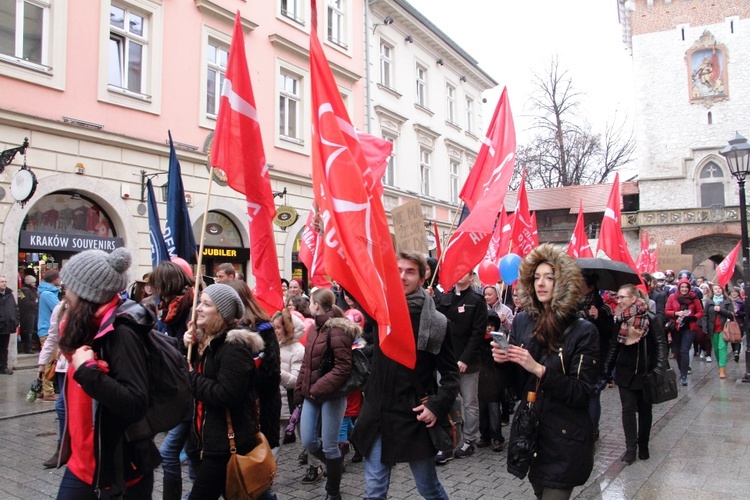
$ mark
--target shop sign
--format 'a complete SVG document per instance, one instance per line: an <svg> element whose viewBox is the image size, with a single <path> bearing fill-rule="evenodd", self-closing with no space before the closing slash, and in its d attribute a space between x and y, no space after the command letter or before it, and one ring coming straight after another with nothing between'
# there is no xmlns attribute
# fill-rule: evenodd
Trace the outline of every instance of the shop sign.
<svg viewBox="0 0 750 500"><path fill-rule="evenodd" d="M210 247L204 247L203 254L204 257L213 258L221 258L229 260L246 261L250 259L249 249L245 248L232 248Z"/></svg>
<svg viewBox="0 0 750 500"><path fill-rule="evenodd" d="M19 247L26 250L55 250L69 252L78 252L91 249L96 249L111 252L117 248L124 246L123 238L117 237L101 237L52 232L21 231Z"/></svg>

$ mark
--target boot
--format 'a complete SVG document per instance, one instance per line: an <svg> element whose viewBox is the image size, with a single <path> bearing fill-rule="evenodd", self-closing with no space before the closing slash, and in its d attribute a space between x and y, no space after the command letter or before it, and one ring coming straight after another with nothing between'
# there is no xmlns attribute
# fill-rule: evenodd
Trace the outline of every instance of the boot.
<svg viewBox="0 0 750 500"><path fill-rule="evenodd" d="M726 377L726 368L724 367L719 367L718 370L720 379L725 379Z"/></svg>
<svg viewBox="0 0 750 500"><path fill-rule="evenodd" d="M648 460L650 457L648 445L648 443L644 443L646 444L639 444L638 449L638 459L643 460Z"/></svg>
<svg viewBox="0 0 750 500"><path fill-rule="evenodd" d="M632 448L634 449L626 449L625 453L620 457L620 461L628 465L630 465L634 463L636 459L636 449Z"/></svg>
<svg viewBox="0 0 750 500"><path fill-rule="evenodd" d="M327 494L326 498L335 499L339 499L341 498L339 489L342 475L343 463L342 457L331 459L326 459L327 477L325 488Z"/></svg>
<svg viewBox="0 0 750 500"><path fill-rule="evenodd" d="M342 463L342 473L346 473L345 462L345 458L348 453L349 453L350 449L350 443L347 441L341 441L337 443L340 450Z"/></svg>
<svg viewBox="0 0 750 500"><path fill-rule="evenodd" d="M48 459L44 462L43 463L44 468L47 469L58 467L57 466L59 458L60 444L61 443L57 443L57 448L54 454Z"/></svg>
<svg viewBox="0 0 750 500"><path fill-rule="evenodd" d="M169 478L165 476L163 483L163 500L180 500L182 496L182 483L181 479L175 478Z"/></svg>

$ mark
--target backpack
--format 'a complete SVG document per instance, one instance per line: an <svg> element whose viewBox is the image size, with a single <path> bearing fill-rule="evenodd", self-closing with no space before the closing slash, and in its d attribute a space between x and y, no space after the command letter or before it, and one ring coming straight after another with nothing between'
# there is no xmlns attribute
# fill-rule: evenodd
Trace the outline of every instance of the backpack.
<svg viewBox="0 0 750 500"><path fill-rule="evenodd" d="M192 394L190 376L187 361L180 352L178 340L156 330L152 329L141 337L146 353L148 369L149 394L149 401L146 416L140 421L128 427L125 432L126 439L130 442L142 439L150 439L158 433L170 430L183 421L192 407Z"/></svg>

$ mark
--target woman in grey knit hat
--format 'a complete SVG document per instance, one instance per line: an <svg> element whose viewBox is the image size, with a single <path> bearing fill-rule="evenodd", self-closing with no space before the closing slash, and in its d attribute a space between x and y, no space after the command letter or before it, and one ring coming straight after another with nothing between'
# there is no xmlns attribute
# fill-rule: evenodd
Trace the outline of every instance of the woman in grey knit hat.
<svg viewBox="0 0 750 500"><path fill-rule="evenodd" d="M191 380L195 400L194 429L191 438L198 441L189 446L191 459L196 476L189 499L217 499L225 492L226 470L230 455L227 419L228 408L235 437L236 452L244 456L256 446L255 390L258 372L254 359L263 349L264 344L260 334L239 327L239 322L245 311L243 303L235 290L226 284L212 284L203 291L196 312L195 325L191 323L183 338L187 347L192 350ZM266 497L273 498L267 491Z"/></svg>
<svg viewBox="0 0 750 500"><path fill-rule="evenodd" d="M99 490L110 489L110 497L122 490L128 498L150 498L153 485L153 470L158 464L158 451L151 439L129 442L124 437L127 428L145 417L148 404L148 373L145 353L140 337L153 327L153 318L143 306L132 301L120 299L119 293L127 287L131 255L127 249L119 248L109 254L99 250L89 250L75 255L64 266L61 273L70 307L59 325L59 348L70 362L64 385L67 417L57 466L68 462L58 493L58 499L94 498Z"/></svg>

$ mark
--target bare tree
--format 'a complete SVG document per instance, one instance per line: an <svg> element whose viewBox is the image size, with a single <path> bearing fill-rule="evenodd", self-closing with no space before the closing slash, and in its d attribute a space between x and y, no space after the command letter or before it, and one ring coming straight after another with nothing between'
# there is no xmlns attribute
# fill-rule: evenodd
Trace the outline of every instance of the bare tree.
<svg viewBox="0 0 750 500"><path fill-rule="evenodd" d="M517 147L517 178L522 168L526 168L528 185L532 188L546 188L604 182L610 173L630 162L635 148L633 133L624 131L624 122L607 124L603 136L592 131L589 123L578 115L582 94L576 91L568 72L560 69L558 60L554 58L544 74L536 74L533 81L537 91L531 100L531 106L538 114L534 124L537 134L528 145ZM514 178L512 185L518 185L519 179Z"/></svg>

